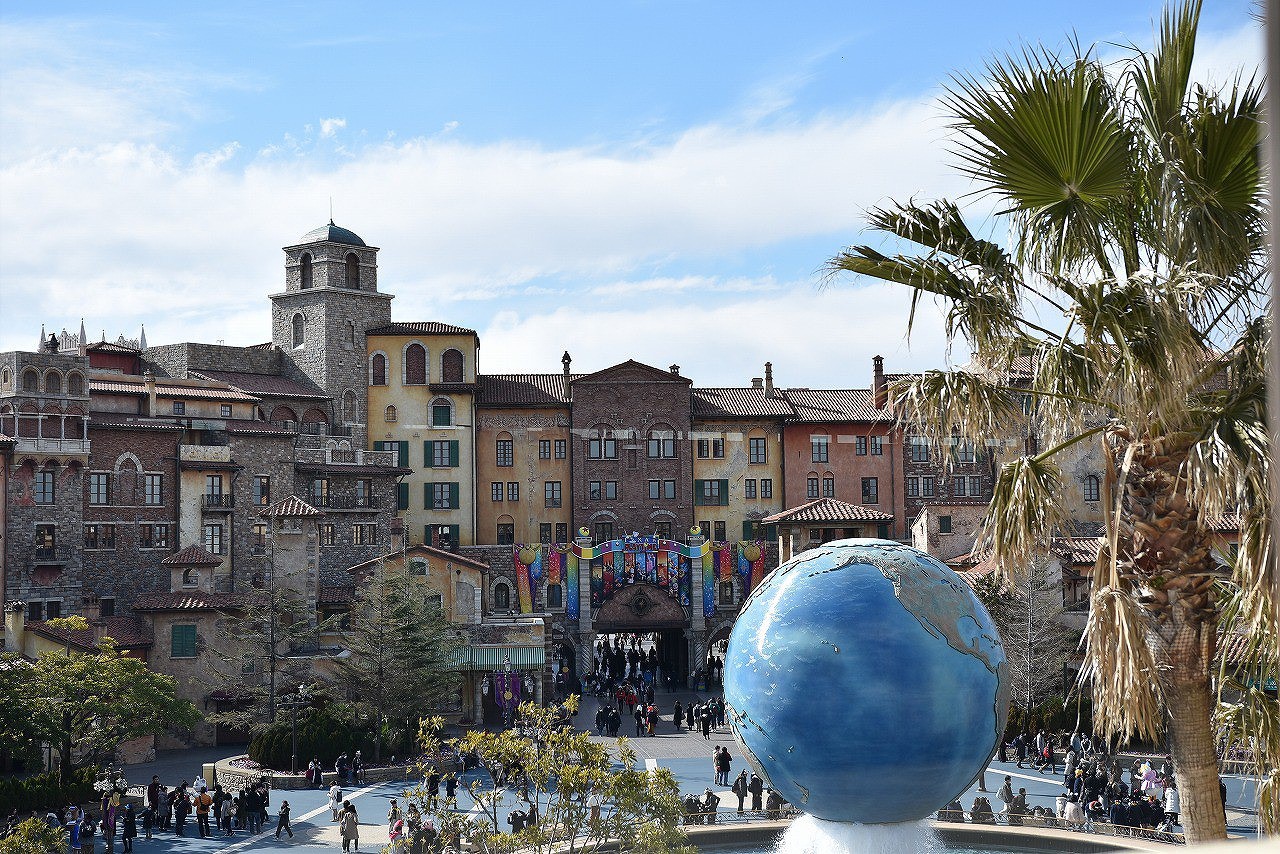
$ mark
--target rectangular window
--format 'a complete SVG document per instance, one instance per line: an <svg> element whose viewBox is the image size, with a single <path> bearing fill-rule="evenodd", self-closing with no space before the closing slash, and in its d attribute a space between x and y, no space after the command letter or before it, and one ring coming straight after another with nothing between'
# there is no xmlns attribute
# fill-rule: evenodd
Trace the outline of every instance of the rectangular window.
<svg viewBox="0 0 1280 854"><path fill-rule="evenodd" d="M723 438L712 439L712 445L711 449L713 458L721 459L724 458L725 452L725 443Z"/></svg>
<svg viewBox="0 0 1280 854"><path fill-rule="evenodd" d="M551 440L539 440L538 444L539 452L539 459L548 460L552 458L552 444Z"/></svg>
<svg viewBox="0 0 1280 854"><path fill-rule="evenodd" d="M601 481L590 481L588 485L588 499L597 501L601 499Z"/></svg>
<svg viewBox="0 0 1280 854"><path fill-rule="evenodd" d="M426 443L427 462L430 467L457 467L459 463L458 440L434 440Z"/></svg>
<svg viewBox="0 0 1280 854"><path fill-rule="evenodd" d="M175 400L172 404L172 412L176 415L185 415L185 401Z"/></svg>
<svg viewBox="0 0 1280 854"><path fill-rule="evenodd" d="M667 500L674 500L676 497L676 493L675 480L671 479L663 480L663 497Z"/></svg>
<svg viewBox="0 0 1280 854"><path fill-rule="evenodd" d="M588 444L588 458L595 459L617 459L617 440L611 435L597 435L590 437Z"/></svg>
<svg viewBox="0 0 1280 854"><path fill-rule="evenodd" d="M512 467L514 464L514 442L510 439L498 439L496 442L496 465L499 467Z"/></svg>
<svg viewBox="0 0 1280 854"><path fill-rule="evenodd" d="M563 439L554 440L554 453L555 459L565 459L567 455L567 442Z"/></svg>
<svg viewBox="0 0 1280 854"><path fill-rule="evenodd" d="M953 496L958 497L964 497L967 493L967 478L963 476L958 476L953 478Z"/></svg>
<svg viewBox="0 0 1280 854"><path fill-rule="evenodd" d="M912 436L909 441L910 447L910 459L914 462L926 462L930 459L929 446L928 441L926 437Z"/></svg>
<svg viewBox="0 0 1280 854"><path fill-rule="evenodd" d="M668 520L659 520L654 523L655 535L660 539L671 539L672 523Z"/></svg>
<svg viewBox="0 0 1280 854"><path fill-rule="evenodd" d="M947 534L952 533L952 517L949 515L942 515L938 517L938 525L939 533Z"/></svg>
<svg viewBox="0 0 1280 854"><path fill-rule="evenodd" d="M728 491L727 480L696 480L695 485L694 505L709 506L726 506L728 502Z"/></svg>
<svg viewBox="0 0 1280 854"><path fill-rule="evenodd" d="M33 499L36 504L44 505L53 504L55 499L54 472L41 470L36 472L33 481Z"/></svg>
<svg viewBox="0 0 1280 854"><path fill-rule="evenodd" d="M597 522L595 526L595 542L599 543L608 541L613 539L613 527L612 522Z"/></svg>
<svg viewBox="0 0 1280 854"><path fill-rule="evenodd" d="M906 480L906 491L907 497L920 497L920 477L908 477Z"/></svg>
<svg viewBox="0 0 1280 854"><path fill-rule="evenodd" d="M647 456L650 458L659 458L661 455L661 439L656 436L651 436L647 442Z"/></svg>
<svg viewBox="0 0 1280 854"><path fill-rule="evenodd" d="M771 499L773 496L772 478L760 479L760 499Z"/></svg>
<svg viewBox="0 0 1280 854"><path fill-rule="evenodd" d="M749 439L749 464L765 464L767 461L767 450L766 439L762 437L753 437Z"/></svg>
<svg viewBox="0 0 1280 854"><path fill-rule="evenodd" d="M714 521L714 538L716 541L723 542L726 540L726 523L723 521Z"/></svg>
<svg viewBox="0 0 1280 854"><path fill-rule="evenodd" d="M271 498L270 476L259 475L254 477L253 482L253 503L258 506L265 506L270 504Z"/></svg>
<svg viewBox="0 0 1280 854"><path fill-rule="evenodd" d="M29 622L38 622L44 620L44 606L43 602L38 602L34 601L28 603L26 620Z"/></svg>
<svg viewBox="0 0 1280 854"><path fill-rule="evenodd" d="M661 496L661 480L649 480L648 483L650 500L659 500Z"/></svg>
<svg viewBox="0 0 1280 854"><path fill-rule="evenodd" d="M451 426L452 422L451 416L452 412L451 406L446 403L432 405L432 427L446 427Z"/></svg>
<svg viewBox="0 0 1280 854"><path fill-rule="evenodd" d="M84 549L89 550L94 550L98 548L98 527L94 525L84 525Z"/></svg>
<svg viewBox="0 0 1280 854"><path fill-rule="evenodd" d="M821 435L817 436L811 436L811 461L824 463L829 461L829 436Z"/></svg>
<svg viewBox="0 0 1280 854"><path fill-rule="evenodd" d="M696 443L696 454L698 458L708 458L710 455L710 443L708 439L698 439Z"/></svg>
<svg viewBox="0 0 1280 854"><path fill-rule="evenodd" d="M371 506L372 491L372 481L368 479L359 479L354 482L355 492L355 506L360 507L367 507Z"/></svg>
<svg viewBox="0 0 1280 854"><path fill-rule="evenodd" d="M217 555L223 554L223 527L219 524L204 525L203 533L204 537L204 547L211 553Z"/></svg>
<svg viewBox="0 0 1280 854"><path fill-rule="evenodd" d="M496 541L498 545L513 545L515 538L514 533L515 527L513 523L498 523L496 527Z"/></svg>
<svg viewBox="0 0 1280 854"><path fill-rule="evenodd" d="M197 654L197 625L176 624L171 626L171 658L195 658Z"/></svg>
<svg viewBox="0 0 1280 854"><path fill-rule="evenodd" d="M495 502L502 502L504 499L504 486L503 482L491 482L491 500Z"/></svg>
<svg viewBox="0 0 1280 854"><path fill-rule="evenodd" d="M819 497L819 479L816 477L808 477L806 480L806 497L810 499L815 499Z"/></svg>
<svg viewBox="0 0 1280 854"><path fill-rule="evenodd" d="M353 525L353 539L352 541L354 545L372 545L376 543L377 537L377 527L376 523L360 523Z"/></svg>
<svg viewBox="0 0 1280 854"><path fill-rule="evenodd" d="M548 609L561 609L563 606L563 585L556 583L548 583L546 590L546 600Z"/></svg>
<svg viewBox="0 0 1280 854"><path fill-rule="evenodd" d="M980 476L969 476L969 493L971 497L977 497L983 494L981 478Z"/></svg>
<svg viewBox="0 0 1280 854"><path fill-rule="evenodd" d="M757 481L754 479L746 479L744 486L744 498L749 499L755 499L757 496Z"/></svg>
<svg viewBox="0 0 1280 854"><path fill-rule="evenodd" d="M544 544L552 542L552 523L539 523L539 542Z"/></svg>
<svg viewBox="0 0 1280 854"><path fill-rule="evenodd" d="M84 549L114 550L116 546L115 526L110 524L85 525L85 538Z"/></svg>
<svg viewBox="0 0 1280 854"><path fill-rule="evenodd" d="M169 524L144 524L139 528L140 548L161 549L168 548L170 544L169 535Z"/></svg>
<svg viewBox="0 0 1280 854"><path fill-rule="evenodd" d="M145 504L153 506L162 504L163 498L162 488L163 478L162 474L152 473L144 475L144 498Z"/></svg>
<svg viewBox="0 0 1280 854"><path fill-rule="evenodd" d="M822 493L823 497L835 497L835 480L833 476L824 476L822 479Z"/></svg>
<svg viewBox="0 0 1280 854"><path fill-rule="evenodd" d="M319 533L321 546L333 546L336 541L336 529L334 524L331 523L321 524Z"/></svg>
<svg viewBox="0 0 1280 854"><path fill-rule="evenodd" d="M399 467L405 467L409 466L408 441L374 441L374 449L378 451L393 452L392 465ZM429 463L430 457L426 457Z"/></svg>
<svg viewBox="0 0 1280 854"><path fill-rule="evenodd" d="M710 521L704 520L699 523L699 530L702 536L703 536L709 540L712 530Z"/></svg>
<svg viewBox="0 0 1280 854"><path fill-rule="evenodd" d="M863 436L857 436L855 439L855 455L867 455L867 437Z"/></svg>
<svg viewBox="0 0 1280 854"><path fill-rule="evenodd" d="M878 504L878 478L874 477L866 477L861 479L862 489L862 504Z"/></svg>
<svg viewBox="0 0 1280 854"><path fill-rule="evenodd" d="M972 441L966 440L956 440L956 456L958 461L962 463L973 463L975 460L975 447Z"/></svg>
<svg viewBox="0 0 1280 854"><path fill-rule="evenodd" d="M556 523L555 530L555 541L562 543L568 542L568 523Z"/></svg>
<svg viewBox="0 0 1280 854"><path fill-rule="evenodd" d="M223 479L221 475L206 475L206 488L205 492L206 496L216 496L220 497L223 493Z"/></svg>
<svg viewBox="0 0 1280 854"><path fill-rule="evenodd" d="M220 417L225 418L232 418L232 406L229 404L220 404Z"/></svg>
<svg viewBox="0 0 1280 854"><path fill-rule="evenodd" d="M110 617L115 616L115 597L102 597L99 602L100 608L100 617Z"/></svg>
<svg viewBox="0 0 1280 854"><path fill-rule="evenodd" d="M266 553L267 541L267 525L263 523L254 523L252 530L252 538L251 545L253 554L258 555L263 555Z"/></svg>
<svg viewBox="0 0 1280 854"><path fill-rule="evenodd" d="M328 507L330 502L330 481L326 478L314 478L311 483L311 503L317 507Z"/></svg>
<svg viewBox="0 0 1280 854"><path fill-rule="evenodd" d="M878 435L874 435L870 437L870 454L878 456L883 454L883 437Z"/></svg>
<svg viewBox="0 0 1280 854"><path fill-rule="evenodd" d="M922 497L930 498L935 496L936 492L935 487L935 478L932 476L921 477L921 491Z"/></svg>
<svg viewBox="0 0 1280 854"><path fill-rule="evenodd" d="M557 508L561 506L562 500L562 484L558 481L548 481L544 483L544 502L546 507Z"/></svg>
<svg viewBox="0 0 1280 854"><path fill-rule="evenodd" d="M429 510L458 509L458 483L452 483L434 483L424 484L428 492Z"/></svg>
<svg viewBox="0 0 1280 854"><path fill-rule="evenodd" d="M507 500L514 502L519 500L520 486L518 482L507 482Z"/></svg>
<svg viewBox="0 0 1280 854"><path fill-rule="evenodd" d="M37 557L43 559L49 559L55 557L56 549L56 526L52 524L36 524L35 529L35 545Z"/></svg>
<svg viewBox="0 0 1280 854"><path fill-rule="evenodd" d="M618 483L615 481L605 481L603 485L603 496L605 500L616 500L618 496Z"/></svg>
<svg viewBox="0 0 1280 854"><path fill-rule="evenodd" d="M91 473L89 481L89 505L110 505L110 476L106 473Z"/></svg>

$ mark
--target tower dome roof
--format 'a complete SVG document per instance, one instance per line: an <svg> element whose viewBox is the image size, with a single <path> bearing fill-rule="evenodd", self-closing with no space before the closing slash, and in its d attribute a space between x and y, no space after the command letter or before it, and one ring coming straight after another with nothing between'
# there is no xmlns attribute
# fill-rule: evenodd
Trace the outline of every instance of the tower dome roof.
<svg viewBox="0 0 1280 854"><path fill-rule="evenodd" d="M366 246L365 241L353 232L345 228L336 226L331 219L327 224L312 230L302 237L300 243L332 242L362 247Z"/></svg>

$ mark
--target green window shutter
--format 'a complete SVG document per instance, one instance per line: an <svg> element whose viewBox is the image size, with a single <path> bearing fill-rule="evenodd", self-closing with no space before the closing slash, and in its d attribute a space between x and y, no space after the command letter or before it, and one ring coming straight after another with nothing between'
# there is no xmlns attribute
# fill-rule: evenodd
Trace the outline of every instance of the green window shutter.
<svg viewBox="0 0 1280 854"><path fill-rule="evenodd" d="M455 549L460 546L460 525L449 526L450 534L450 541Z"/></svg>
<svg viewBox="0 0 1280 854"><path fill-rule="evenodd" d="M777 540L777 526L774 524L770 524L762 526L763 530L760 539L768 541Z"/></svg>
<svg viewBox="0 0 1280 854"><path fill-rule="evenodd" d="M704 487L704 481L700 480L694 480L694 506L700 506L705 504Z"/></svg>
<svg viewBox="0 0 1280 854"><path fill-rule="evenodd" d="M432 467L434 464L434 457L432 453L431 442L428 440L423 442L423 451L424 467Z"/></svg>
<svg viewBox="0 0 1280 854"><path fill-rule="evenodd" d="M728 486L729 482L727 479L722 479L718 481L719 485L719 506L727 506L729 503L729 490Z"/></svg>
<svg viewBox="0 0 1280 854"><path fill-rule="evenodd" d="M409 483L400 483L396 485L398 489L397 502L397 510L405 510L409 509Z"/></svg>
<svg viewBox="0 0 1280 854"><path fill-rule="evenodd" d="M171 625L171 658L194 658L197 654L197 637L195 625Z"/></svg>
<svg viewBox="0 0 1280 854"><path fill-rule="evenodd" d="M749 520L742 523L742 536L743 540L752 540L755 536L755 523Z"/></svg>
<svg viewBox="0 0 1280 854"><path fill-rule="evenodd" d="M458 467L459 463L459 442L456 440L450 440L448 443L448 455L450 467Z"/></svg>
<svg viewBox="0 0 1280 854"><path fill-rule="evenodd" d="M431 531L432 526L428 525L424 525L423 534L423 543L429 546L432 544Z"/></svg>
<svg viewBox="0 0 1280 854"><path fill-rule="evenodd" d="M409 441L401 441L397 443L399 448L398 459L398 465L402 467L410 467L409 454Z"/></svg>
<svg viewBox="0 0 1280 854"><path fill-rule="evenodd" d="M423 483L424 509L429 510L433 509L432 494L432 483Z"/></svg>
<svg viewBox="0 0 1280 854"><path fill-rule="evenodd" d="M889 536L889 524L879 524L877 527L877 536L882 539L887 539Z"/></svg>
<svg viewBox="0 0 1280 854"><path fill-rule="evenodd" d="M448 484L449 498L449 505L451 509L457 509L460 507L459 498L459 484L456 482L452 482Z"/></svg>

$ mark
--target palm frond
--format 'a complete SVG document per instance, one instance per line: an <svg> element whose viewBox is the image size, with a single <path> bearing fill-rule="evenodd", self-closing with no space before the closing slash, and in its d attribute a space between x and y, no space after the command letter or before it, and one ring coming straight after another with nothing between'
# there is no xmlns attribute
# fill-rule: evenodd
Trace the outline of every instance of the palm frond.
<svg viewBox="0 0 1280 854"><path fill-rule="evenodd" d="M1064 492L1060 470L1046 454L1035 456L1023 456L1003 464L998 472L977 547L990 553L997 571L1004 576L1016 578L1031 565L1037 554L1042 553L1054 532L1068 516L1064 501Z"/></svg>
<svg viewBox="0 0 1280 854"><path fill-rule="evenodd" d="M926 371L915 378L894 383L891 392L900 421L916 434L928 437L932 446L943 452L941 456L950 464L958 441L969 441L979 448L993 447L1009 436L1009 425L1023 417L1016 400L1003 384L983 374L969 371L934 371Z"/></svg>
<svg viewBox="0 0 1280 854"><path fill-rule="evenodd" d="M1147 642L1148 615L1129 591L1109 585L1094 589L1089 617L1085 631L1085 651L1080 680L1092 685L1094 725L1100 732L1127 734L1158 740L1163 720L1163 702L1156 662ZM1105 555L1099 561L1109 560Z"/></svg>
<svg viewBox="0 0 1280 854"><path fill-rule="evenodd" d="M1157 146L1164 144L1167 139L1180 133L1185 116L1184 109L1189 90L1201 2L1194 0L1177 6L1166 6L1161 21L1155 49L1149 52L1135 48L1131 66L1127 75L1132 86L1134 101L1145 135Z"/></svg>

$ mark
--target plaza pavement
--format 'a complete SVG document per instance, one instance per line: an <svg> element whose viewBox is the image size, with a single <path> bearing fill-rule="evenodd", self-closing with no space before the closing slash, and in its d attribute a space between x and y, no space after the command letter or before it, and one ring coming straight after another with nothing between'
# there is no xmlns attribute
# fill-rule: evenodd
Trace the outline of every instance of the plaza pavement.
<svg viewBox="0 0 1280 854"><path fill-rule="evenodd" d="M272 791L270 819L261 835L248 839L242 832L231 838L198 839L194 820L187 823L187 836L179 839L170 832L159 832L150 843L140 837L135 844L136 854L235 854L242 851L277 853L293 849L340 851L341 846L336 827L330 820L326 790ZM669 719L675 698L685 705L711 696L705 692L659 692L656 700L664 716L654 737L630 738L639 760L649 767L669 768L679 783L681 793L701 793L709 786L721 796L720 812L736 813L736 797L727 789L713 785L712 750L717 743L728 747L733 757L731 779L746 765L729 729L713 730L711 740L704 739L700 731L676 730ZM344 795L353 802L361 819L361 851L376 851L387 842L385 818L391 797L398 797L416 781L405 781L344 788ZM1042 805L1052 808L1061 788L1061 776L1041 775L1033 769L1018 769L1015 763L994 763L987 769L986 782L994 808L1000 808L995 796L1005 774L1011 775L1014 789L1026 787L1030 806ZM167 786L189 778L206 758L196 756L195 751L176 752L187 756L163 755L154 763L127 767L131 783L149 780L152 773L158 773ZM1253 833L1253 818L1248 805L1254 803L1252 781L1228 776L1228 816L1232 832ZM290 801L295 838L275 840L276 810L281 799ZM612 741L594 736L594 716L599 704L594 698L587 697L574 723L593 734L593 740ZM634 721L625 716L620 735L634 735ZM967 809L979 791L975 786L961 798ZM459 789L460 808L470 809L469 796ZM180 771L176 776L166 776L161 767ZM488 777L474 770L466 778Z"/></svg>

